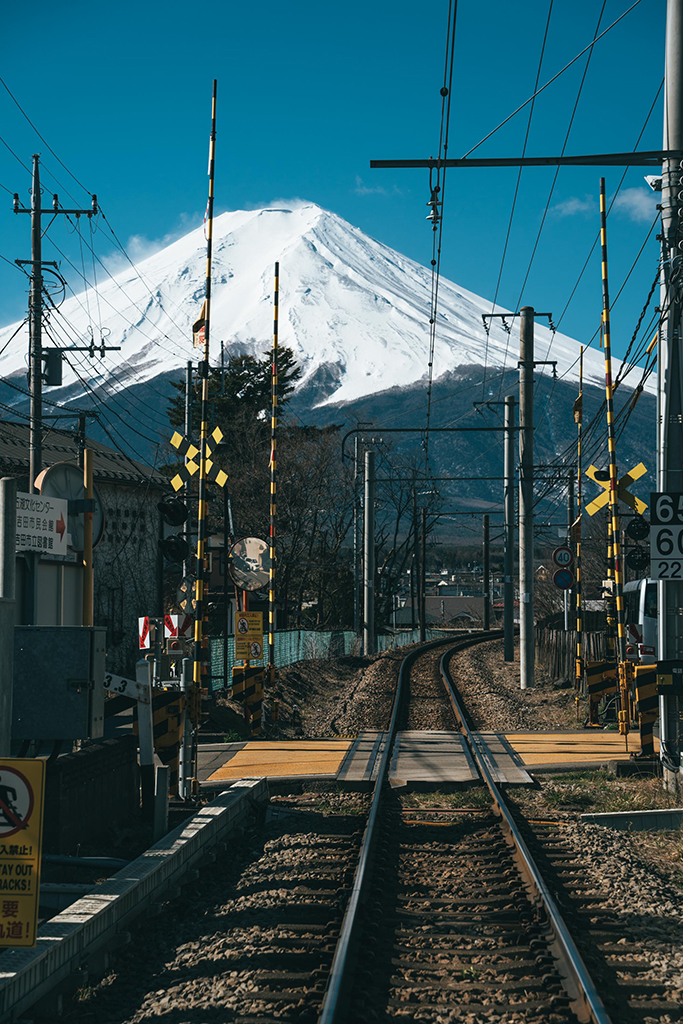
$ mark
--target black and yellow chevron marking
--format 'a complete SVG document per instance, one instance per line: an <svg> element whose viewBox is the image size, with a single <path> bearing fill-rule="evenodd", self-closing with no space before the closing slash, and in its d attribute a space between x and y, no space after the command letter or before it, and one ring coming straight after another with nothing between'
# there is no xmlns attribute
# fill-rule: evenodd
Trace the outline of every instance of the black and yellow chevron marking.
<svg viewBox="0 0 683 1024"><path fill-rule="evenodd" d="M617 664L612 661L603 660L595 662L587 662L585 667L589 700L589 725L598 725L598 707L604 696L617 691Z"/></svg>
<svg viewBox="0 0 683 1024"><path fill-rule="evenodd" d="M260 735L261 725L264 679L265 671L262 667L247 666L243 667L234 667L232 671L232 694L233 698L243 703L249 724L251 736Z"/></svg>
<svg viewBox="0 0 683 1024"><path fill-rule="evenodd" d="M185 696L177 691L154 689L153 694L153 732L155 753L164 765L169 766L169 790L173 796L178 794L179 757L182 729ZM137 710L134 717L133 729L134 735L138 734Z"/></svg>
<svg viewBox="0 0 683 1024"><path fill-rule="evenodd" d="M580 412L577 418L577 518L574 523L573 536L575 552L574 592L577 603L577 657L575 657L575 667L577 671L575 678L575 694L574 699L577 704L577 716L579 712L579 695L583 689L584 683L584 640L583 605L581 597L581 536L583 505L583 487L584 481L582 460L583 424L584 364L584 347L582 344L579 359L579 394Z"/></svg>
<svg viewBox="0 0 683 1024"><path fill-rule="evenodd" d="M653 665L635 666L636 710L639 716L641 750L641 754L645 756L654 756L654 740L653 735L654 723L658 717L659 705L659 699L657 681L657 666Z"/></svg>
<svg viewBox="0 0 683 1024"><path fill-rule="evenodd" d="M617 658L621 663L625 657L625 622L620 542L618 499L618 485L613 400L610 322L610 307L608 281L606 211L605 178L600 178L600 205L603 305L603 334L605 365L605 385L608 449L610 481L609 494L611 548L614 570L614 584L616 609L617 647Z"/></svg>

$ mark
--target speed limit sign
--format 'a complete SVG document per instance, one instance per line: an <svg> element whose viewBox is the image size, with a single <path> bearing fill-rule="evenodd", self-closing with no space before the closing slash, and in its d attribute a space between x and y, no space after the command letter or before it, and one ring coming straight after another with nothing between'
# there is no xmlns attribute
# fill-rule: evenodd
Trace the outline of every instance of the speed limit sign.
<svg viewBox="0 0 683 1024"><path fill-rule="evenodd" d="M683 492L656 492L651 494L651 503L650 554L651 560L650 575L653 580L683 580Z"/></svg>

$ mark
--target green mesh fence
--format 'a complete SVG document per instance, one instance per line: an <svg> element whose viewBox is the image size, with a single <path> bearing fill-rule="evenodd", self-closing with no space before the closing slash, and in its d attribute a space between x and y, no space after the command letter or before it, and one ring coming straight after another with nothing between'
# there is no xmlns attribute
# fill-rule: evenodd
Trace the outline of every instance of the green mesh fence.
<svg viewBox="0 0 683 1024"><path fill-rule="evenodd" d="M360 653L360 640L353 631L345 630L322 631L304 630L280 631L275 634L275 667L283 667L303 660L328 659ZM210 638L211 676L211 689L221 689L224 685L224 638ZM404 646L419 641L419 630L408 630L390 634L376 636L377 650L381 653L394 647ZM234 636L227 636L227 676L230 681L235 660L234 653ZM448 635L444 631L427 629L426 634L427 641ZM264 662L253 662L256 666Z"/></svg>

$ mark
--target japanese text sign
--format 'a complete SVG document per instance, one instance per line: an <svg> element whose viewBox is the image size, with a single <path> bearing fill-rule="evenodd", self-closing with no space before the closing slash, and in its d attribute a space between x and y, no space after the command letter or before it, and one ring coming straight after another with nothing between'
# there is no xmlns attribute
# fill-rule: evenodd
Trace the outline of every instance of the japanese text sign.
<svg viewBox="0 0 683 1024"><path fill-rule="evenodd" d="M42 759L0 758L0 947L33 947L36 943L39 899L45 765Z"/></svg>

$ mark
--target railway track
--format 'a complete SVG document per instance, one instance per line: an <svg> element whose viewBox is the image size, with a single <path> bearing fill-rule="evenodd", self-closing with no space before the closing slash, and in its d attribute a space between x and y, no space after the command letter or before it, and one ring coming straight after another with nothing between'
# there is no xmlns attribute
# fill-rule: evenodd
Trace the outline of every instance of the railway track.
<svg viewBox="0 0 683 1024"><path fill-rule="evenodd" d="M70 1004L68 1015L73 1024L133 1024L167 1015L176 1024L240 1021L249 1024L289 1021L316 1024L409 1020L498 1024L566 1024L578 1020L604 1024L677 1020L681 1005L643 975L646 967L636 938L624 943L619 921L609 916L589 888L577 854L554 825L529 822L507 804L471 742L470 747L487 787L438 804L417 797L408 802L386 784L392 742L385 746L377 782L371 795L312 792L271 800L265 821L254 819L242 842L208 869L159 918L146 920L130 949L118 955L117 972L84 999ZM499 634L422 645L403 660L389 729L392 737L398 729L461 729L468 735L469 727L448 667L452 654Z"/></svg>

